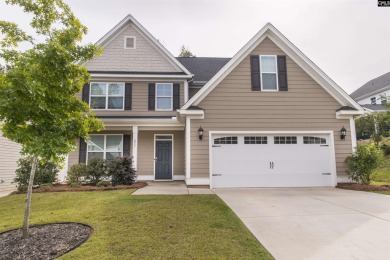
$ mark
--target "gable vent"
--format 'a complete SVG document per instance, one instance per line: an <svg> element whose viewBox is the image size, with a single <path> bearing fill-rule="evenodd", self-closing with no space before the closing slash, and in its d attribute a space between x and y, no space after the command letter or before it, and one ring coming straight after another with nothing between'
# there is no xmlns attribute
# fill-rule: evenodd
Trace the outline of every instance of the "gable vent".
<svg viewBox="0 0 390 260"><path fill-rule="evenodd" d="M135 49L136 43L136 38L134 37L125 37L125 41L124 44L125 49Z"/></svg>

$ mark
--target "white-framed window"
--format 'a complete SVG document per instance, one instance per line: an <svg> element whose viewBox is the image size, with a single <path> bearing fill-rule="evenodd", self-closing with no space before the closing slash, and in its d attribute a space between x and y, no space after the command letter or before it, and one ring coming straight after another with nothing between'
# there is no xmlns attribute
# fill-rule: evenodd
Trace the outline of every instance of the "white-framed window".
<svg viewBox="0 0 390 260"><path fill-rule="evenodd" d="M91 108L96 109L107 109L124 110L124 93L125 83L114 83L98 82L94 82L90 84L90 101L89 103Z"/></svg>
<svg viewBox="0 0 390 260"><path fill-rule="evenodd" d="M326 144L326 138L317 137L309 136L304 136L303 139L303 143L306 144Z"/></svg>
<svg viewBox="0 0 390 260"><path fill-rule="evenodd" d="M244 139L244 144L267 144L267 136L245 136Z"/></svg>
<svg viewBox="0 0 390 260"><path fill-rule="evenodd" d="M376 97L372 97L371 99L371 103L372 105L376 105Z"/></svg>
<svg viewBox="0 0 390 260"><path fill-rule="evenodd" d="M274 136L274 144L297 144L297 137L295 136Z"/></svg>
<svg viewBox="0 0 390 260"><path fill-rule="evenodd" d="M260 68L261 76L260 74L261 85L261 89L265 91L278 91L278 85L277 64L277 56L275 55L260 55Z"/></svg>
<svg viewBox="0 0 390 260"><path fill-rule="evenodd" d="M90 135L90 140L87 141L87 161L92 158L111 159L122 156L123 154L123 135L115 135L117 134L110 135L98 134L96 135Z"/></svg>
<svg viewBox="0 0 390 260"><path fill-rule="evenodd" d="M173 109L173 84L171 83L156 83L156 98L155 102L156 106L156 111L172 111Z"/></svg>
<svg viewBox="0 0 390 260"><path fill-rule="evenodd" d="M238 144L238 140L237 136L230 136L228 137L223 137L214 139L214 144Z"/></svg>
<svg viewBox="0 0 390 260"><path fill-rule="evenodd" d="M124 39L124 49L136 49L136 37L134 36L125 36Z"/></svg>

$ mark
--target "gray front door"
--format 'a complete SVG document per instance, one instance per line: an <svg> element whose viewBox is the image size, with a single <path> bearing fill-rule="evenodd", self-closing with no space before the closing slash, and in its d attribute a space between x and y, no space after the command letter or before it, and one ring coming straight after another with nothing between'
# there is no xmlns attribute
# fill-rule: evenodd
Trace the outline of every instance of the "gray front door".
<svg viewBox="0 0 390 260"><path fill-rule="evenodd" d="M172 141L156 141L156 156L155 175L155 179L158 180L171 180L172 178Z"/></svg>

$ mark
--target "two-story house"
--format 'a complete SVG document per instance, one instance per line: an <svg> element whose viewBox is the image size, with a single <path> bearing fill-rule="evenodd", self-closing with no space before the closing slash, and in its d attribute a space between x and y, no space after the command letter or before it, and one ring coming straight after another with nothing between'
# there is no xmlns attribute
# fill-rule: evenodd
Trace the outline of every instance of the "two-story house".
<svg viewBox="0 0 390 260"><path fill-rule="evenodd" d="M389 72L369 81L359 88L352 93L351 96L355 101L363 107L370 112L370 111L375 112L381 112L386 111L385 103L387 105L390 95L390 72Z"/></svg>
<svg viewBox="0 0 390 260"><path fill-rule="evenodd" d="M351 154L356 143L353 116L363 114L363 109L271 24L265 26L230 59L220 58L175 58L136 20L130 14L101 39L97 44L102 46L104 53L85 64L91 75L91 82L84 87L80 97L88 103L105 125L106 129L98 133L92 133L89 141L80 140L77 149L69 155L69 166L96 157L109 159L125 154L132 155L139 180L184 180L189 185L210 185L214 187L281 187L334 186L337 182L346 180L345 158Z"/></svg>

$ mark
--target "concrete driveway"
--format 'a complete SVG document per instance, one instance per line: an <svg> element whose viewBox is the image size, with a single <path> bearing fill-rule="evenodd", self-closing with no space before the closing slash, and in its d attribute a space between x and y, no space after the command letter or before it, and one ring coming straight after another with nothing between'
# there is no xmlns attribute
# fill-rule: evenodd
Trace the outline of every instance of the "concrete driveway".
<svg viewBox="0 0 390 260"><path fill-rule="evenodd" d="M330 188L304 188L274 189L238 188L236 189L214 189L215 193L226 202L256 237L276 259L390 259L390 196L365 192L352 191Z"/></svg>

